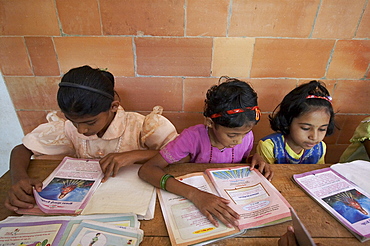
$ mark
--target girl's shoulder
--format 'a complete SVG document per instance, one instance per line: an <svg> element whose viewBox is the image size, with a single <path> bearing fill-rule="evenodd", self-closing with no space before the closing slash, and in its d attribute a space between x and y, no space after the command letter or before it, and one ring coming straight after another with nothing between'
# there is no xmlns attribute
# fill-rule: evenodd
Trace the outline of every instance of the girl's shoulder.
<svg viewBox="0 0 370 246"><path fill-rule="evenodd" d="M284 135L283 137L283 134L279 133L274 133L270 134L260 139L263 141L270 139L283 139Z"/></svg>
<svg viewBox="0 0 370 246"><path fill-rule="evenodd" d="M181 134L185 134L192 135L198 134L202 135L207 133L207 129L205 125L203 124L197 124L199 125L195 125L187 128L182 131Z"/></svg>

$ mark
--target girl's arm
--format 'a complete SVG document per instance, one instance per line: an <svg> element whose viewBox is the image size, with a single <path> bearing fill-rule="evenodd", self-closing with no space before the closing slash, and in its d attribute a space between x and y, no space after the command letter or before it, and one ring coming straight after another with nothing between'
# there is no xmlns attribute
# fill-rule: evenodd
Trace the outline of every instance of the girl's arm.
<svg viewBox="0 0 370 246"><path fill-rule="evenodd" d="M208 219L212 223L216 226L218 226L218 221L213 217L217 218L230 228L233 225L237 226L237 220L240 216L227 205L231 201L200 190L196 188L183 183L173 178L169 178L166 183L165 187L167 191L184 197L191 201ZM139 177L149 183L159 188L161 179L165 175L164 168L169 165L160 154L158 154L142 166L139 171Z"/></svg>
<svg viewBox="0 0 370 246"><path fill-rule="evenodd" d="M121 167L129 165L136 163L144 163L159 153L158 152L157 150L132 150L134 151L130 151L119 153L110 153L100 160L100 164L103 172L104 172L104 176L101 182L105 182L109 177L110 176L115 177Z"/></svg>
<svg viewBox="0 0 370 246"><path fill-rule="evenodd" d="M8 192L8 195L5 201L5 207L10 210L15 211L19 208L31 208L34 206L35 202L32 191L34 186L39 193L42 188L42 182L36 179L32 179L28 176L27 171L30 161L31 156L33 155L32 151L27 148L22 144L13 148L10 158L10 172L11 176L12 186Z"/></svg>

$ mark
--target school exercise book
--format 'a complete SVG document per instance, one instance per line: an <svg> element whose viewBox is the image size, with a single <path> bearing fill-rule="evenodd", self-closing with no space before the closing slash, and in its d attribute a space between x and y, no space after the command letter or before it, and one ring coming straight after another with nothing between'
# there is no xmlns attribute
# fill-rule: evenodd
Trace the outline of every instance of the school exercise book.
<svg viewBox="0 0 370 246"><path fill-rule="evenodd" d="M356 238L362 242L366 241L370 239L370 194L369 192L370 162L364 161L356 161L348 163L333 165L329 168L320 169L300 174L293 175L293 180L299 186L310 196L353 234Z"/></svg>
<svg viewBox="0 0 370 246"><path fill-rule="evenodd" d="M280 223L291 219L289 207L291 207L285 199L267 179L256 170L250 170L250 166L238 166L240 167L208 169L203 173L193 173L175 178L180 181L204 191L223 197L230 200L229 206L240 215L239 226L234 228L229 228L219 221L219 227L215 227L195 206L193 203L183 197L158 189L158 196L168 232L172 245L188 245L210 242L242 234L248 229L261 227Z"/></svg>
<svg viewBox="0 0 370 246"><path fill-rule="evenodd" d="M141 165L135 164L121 168L115 177L109 177L107 181L103 183L100 182L104 175L100 167L99 160L65 157L55 170L43 181L43 188L41 192L33 191L37 206L30 209L19 209L16 213L25 214L34 214L38 215L45 214L81 214L86 215L93 214L116 213L133 213L137 214L139 219L152 219L154 216L156 193L153 186L145 182L138 177L138 171Z"/></svg>

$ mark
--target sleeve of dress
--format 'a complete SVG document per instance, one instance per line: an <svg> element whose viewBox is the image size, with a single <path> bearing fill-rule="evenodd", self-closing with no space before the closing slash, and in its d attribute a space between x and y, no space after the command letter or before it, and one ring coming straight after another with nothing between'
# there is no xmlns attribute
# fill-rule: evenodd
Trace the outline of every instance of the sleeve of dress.
<svg viewBox="0 0 370 246"><path fill-rule="evenodd" d="M175 127L168 119L161 115L163 111L163 108L159 106L154 107L152 112L145 117L141 134L141 143L146 146L150 149L157 150L161 149L171 141L175 139L178 134Z"/></svg>
<svg viewBox="0 0 370 246"><path fill-rule="evenodd" d="M362 142L366 140L370 140L370 117L368 117L361 121L361 122L356 129L353 136L350 140L350 142Z"/></svg>
<svg viewBox="0 0 370 246"><path fill-rule="evenodd" d="M72 144L70 140L66 137L64 129L65 121L57 116L55 111L48 114L46 118L49 122L40 125L22 139L22 143L36 155L68 155L73 156L75 151Z"/></svg>
<svg viewBox="0 0 370 246"><path fill-rule="evenodd" d="M183 132L172 141L165 146L160 151L160 153L167 163L171 164L172 163L179 161L184 158L188 156L190 153L194 153L194 141L191 141L191 139L194 139L187 129L186 128Z"/></svg>
<svg viewBox="0 0 370 246"><path fill-rule="evenodd" d="M326 145L324 141L322 141L323 153L322 157L321 157L317 163L318 164L325 164L326 147Z"/></svg>
<svg viewBox="0 0 370 246"><path fill-rule="evenodd" d="M259 141L257 146L256 151L266 162L270 164L274 164L275 162L275 157L273 151L274 147L274 143L269 139L268 139L264 141L261 140Z"/></svg>

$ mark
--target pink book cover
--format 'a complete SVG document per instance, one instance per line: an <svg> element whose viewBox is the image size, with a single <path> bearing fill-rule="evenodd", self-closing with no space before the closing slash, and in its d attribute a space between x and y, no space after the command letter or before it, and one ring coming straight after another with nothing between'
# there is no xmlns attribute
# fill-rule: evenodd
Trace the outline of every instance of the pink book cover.
<svg viewBox="0 0 370 246"><path fill-rule="evenodd" d="M104 175L101 170L99 160L85 159L78 159L69 157L65 157L55 170L44 180L42 192L33 191L37 206L31 209L21 209L16 212L26 214L79 214L85 207L95 191L99 186Z"/></svg>
<svg viewBox="0 0 370 246"><path fill-rule="evenodd" d="M300 174L293 175L293 180L310 196L332 215L336 219L358 238L362 242L370 239L370 195L365 191L346 178L330 168L325 168Z"/></svg>
<svg viewBox="0 0 370 246"><path fill-rule="evenodd" d="M286 200L266 178L257 170L250 170L249 166L226 168L207 169L206 172L215 188L222 197L230 200L229 206L240 215L239 226L240 230L244 229L261 227L280 223L291 220L290 209L289 211L290 205Z"/></svg>

